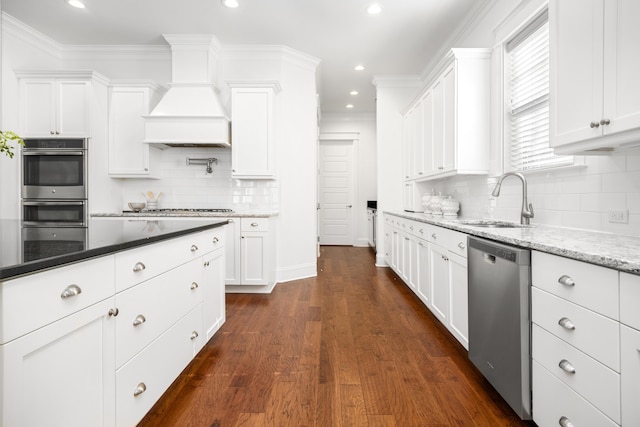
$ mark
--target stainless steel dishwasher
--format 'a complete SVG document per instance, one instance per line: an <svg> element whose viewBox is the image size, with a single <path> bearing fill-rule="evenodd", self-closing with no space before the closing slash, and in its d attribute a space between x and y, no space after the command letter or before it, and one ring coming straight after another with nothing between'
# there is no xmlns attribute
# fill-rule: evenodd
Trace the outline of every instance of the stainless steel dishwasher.
<svg viewBox="0 0 640 427"><path fill-rule="evenodd" d="M468 357L505 400L521 418L527 420L531 419L530 293L531 275L529 250L515 247L475 237L468 237L469 350Z"/></svg>

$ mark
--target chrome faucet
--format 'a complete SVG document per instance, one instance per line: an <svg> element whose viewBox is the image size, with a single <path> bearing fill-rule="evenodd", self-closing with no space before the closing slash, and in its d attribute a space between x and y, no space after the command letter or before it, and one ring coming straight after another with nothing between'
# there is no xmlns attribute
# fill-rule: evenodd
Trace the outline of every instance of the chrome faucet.
<svg viewBox="0 0 640 427"><path fill-rule="evenodd" d="M533 208L531 204L527 202L527 184L525 176L523 174L516 172L507 172L500 177L498 182L492 192L493 197L498 197L500 193L501 186L504 179L508 176L512 175L517 177L521 180L523 189L522 203L521 216L521 224L526 225L530 225L530 218L534 218L534 213Z"/></svg>

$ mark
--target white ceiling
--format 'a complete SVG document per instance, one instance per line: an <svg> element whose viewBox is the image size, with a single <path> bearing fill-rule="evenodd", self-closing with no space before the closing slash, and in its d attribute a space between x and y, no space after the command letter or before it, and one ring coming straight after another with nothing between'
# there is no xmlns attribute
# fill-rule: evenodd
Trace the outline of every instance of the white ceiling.
<svg viewBox="0 0 640 427"><path fill-rule="evenodd" d="M229 9L221 5L220 0L84 0L86 9L76 9L67 5L65 0L1 0L0 5L3 11L62 44L75 45L131 45L166 44L161 34L214 34L223 45L251 44L256 45L284 45L320 59L320 92L322 113L373 113L375 109L375 89L371 82L375 75L403 75L420 74L451 36L487 0L377 0L383 7L383 12L376 16L367 15L365 8L374 0L239 0L240 8ZM352 69L357 64L365 65L365 71L357 72ZM360 91L358 96L348 95L351 90ZM346 103L352 103L355 108L346 110Z"/></svg>

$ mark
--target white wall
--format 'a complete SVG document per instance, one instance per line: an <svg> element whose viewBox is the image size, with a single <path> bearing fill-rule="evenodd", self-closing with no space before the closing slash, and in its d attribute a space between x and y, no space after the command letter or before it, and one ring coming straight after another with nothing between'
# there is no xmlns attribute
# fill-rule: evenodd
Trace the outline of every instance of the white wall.
<svg viewBox="0 0 640 427"><path fill-rule="evenodd" d="M354 246L367 246L368 242L366 201L371 200L377 200L377 169L376 160L377 156L376 137L376 124L375 115L339 114L326 114L321 117L320 128L320 134L343 133L358 133L358 140L356 147L357 174L356 181L357 193L355 197L355 229Z"/></svg>

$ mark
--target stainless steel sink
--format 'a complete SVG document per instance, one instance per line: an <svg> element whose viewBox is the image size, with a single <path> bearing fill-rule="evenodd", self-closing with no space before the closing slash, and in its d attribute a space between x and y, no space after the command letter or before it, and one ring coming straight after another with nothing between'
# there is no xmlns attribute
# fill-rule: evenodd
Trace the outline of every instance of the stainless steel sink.
<svg viewBox="0 0 640 427"><path fill-rule="evenodd" d="M459 223L465 225L476 227L491 228L523 228L530 226L516 223L494 220L460 220Z"/></svg>

